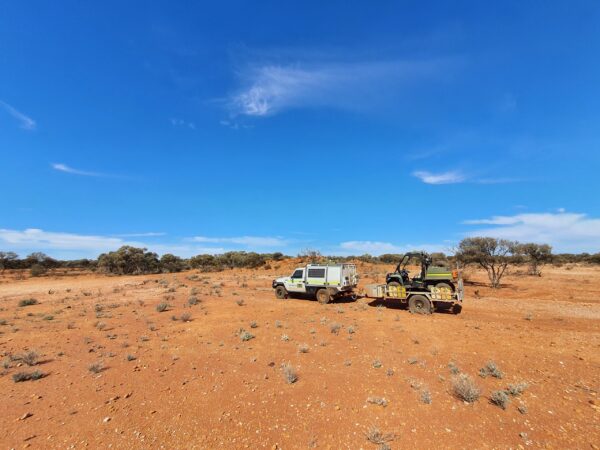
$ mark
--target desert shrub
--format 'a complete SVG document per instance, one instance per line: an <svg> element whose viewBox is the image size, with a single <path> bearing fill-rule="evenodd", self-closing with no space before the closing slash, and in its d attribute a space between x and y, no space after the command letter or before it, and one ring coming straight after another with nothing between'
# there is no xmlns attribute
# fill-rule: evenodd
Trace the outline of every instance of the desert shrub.
<svg viewBox="0 0 600 450"><path fill-rule="evenodd" d="M337 323L331 323L330 326L330 332L334 334L338 334L340 329L341 329L341 325Z"/></svg>
<svg viewBox="0 0 600 450"><path fill-rule="evenodd" d="M309 348L308 344L305 343L298 345L298 349L299 353L307 353L309 352Z"/></svg>
<svg viewBox="0 0 600 450"><path fill-rule="evenodd" d="M184 322L190 322L191 320L191 314L189 313L184 313L180 316L180 320Z"/></svg>
<svg viewBox="0 0 600 450"><path fill-rule="evenodd" d="M502 409L506 409L507 406L510 401L508 394L504 391L500 390L499 390L492 392L492 393L490 397L490 402L502 408Z"/></svg>
<svg viewBox="0 0 600 450"><path fill-rule="evenodd" d="M281 340L285 342L289 341L290 339L288 335L286 334L284 334L281 336Z"/></svg>
<svg viewBox="0 0 600 450"><path fill-rule="evenodd" d="M382 446L387 445L386 443L394 440L394 434L381 432L378 428L373 426L368 429L365 434L366 439L370 442L374 444Z"/></svg>
<svg viewBox="0 0 600 450"><path fill-rule="evenodd" d="M199 299L195 296L193 295L188 298L188 304L191 306L195 305L199 303Z"/></svg>
<svg viewBox="0 0 600 450"><path fill-rule="evenodd" d="M452 378L452 387L454 395L458 398L467 402L471 403L475 401L479 398L480 394L480 390L476 385L473 379L467 374L462 373L457 375Z"/></svg>
<svg viewBox="0 0 600 450"><path fill-rule="evenodd" d="M372 361L372 367L375 368L381 368L382 366L382 362L378 359L376 359Z"/></svg>
<svg viewBox="0 0 600 450"><path fill-rule="evenodd" d="M24 299L19 301L18 306L21 307L29 306L39 304L38 300L34 298L30 298L28 299Z"/></svg>
<svg viewBox="0 0 600 450"><path fill-rule="evenodd" d="M422 402L426 404L431 404L432 402L431 394L429 390L427 389L422 389L420 397Z"/></svg>
<svg viewBox="0 0 600 450"><path fill-rule="evenodd" d="M258 326L257 322L255 321L253 321L249 323L251 329L252 328L257 328Z"/></svg>
<svg viewBox="0 0 600 450"><path fill-rule="evenodd" d="M14 374L13 375L13 379L14 383L21 382L32 380L36 380L40 379L45 375L41 372L36 370L36 371L30 373L26 372L18 372Z"/></svg>
<svg viewBox="0 0 600 450"><path fill-rule="evenodd" d="M100 361L98 362L92 363L92 364L88 366L88 370L92 373L97 374L101 372L104 370L104 366L102 362Z"/></svg>
<svg viewBox="0 0 600 450"><path fill-rule="evenodd" d="M373 404L384 407L388 405L388 401L384 398L380 397L368 397L367 400L367 402Z"/></svg>
<svg viewBox="0 0 600 450"><path fill-rule="evenodd" d="M167 303L163 302L161 303L159 303L156 307L156 311L159 312L163 312L167 311L167 310L169 306Z"/></svg>
<svg viewBox="0 0 600 450"><path fill-rule="evenodd" d="M274 323L276 328L281 328L283 326L281 322L282 321L276 320Z"/></svg>
<svg viewBox="0 0 600 450"><path fill-rule="evenodd" d="M237 301L236 299L236 304L239 306L244 306L245 304L244 300L242 299L238 299Z"/></svg>
<svg viewBox="0 0 600 450"><path fill-rule="evenodd" d="M146 248L139 248L128 246L123 246L116 251L101 254L98 258L98 269L101 271L114 274L145 274L158 272L160 265L157 254L152 252L148 252Z"/></svg>
<svg viewBox="0 0 600 450"><path fill-rule="evenodd" d="M8 321L5 319L0 319L0 326L4 326L8 324Z"/></svg>
<svg viewBox="0 0 600 450"><path fill-rule="evenodd" d="M30 269L30 272L32 277L36 277L41 276L47 273L48 269L44 266L40 264L33 264Z"/></svg>
<svg viewBox="0 0 600 450"><path fill-rule="evenodd" d="M242 341L248 341L254 338L255 336L247 331L242 329L239 333L239 336Z"/></svg>
<svg viewBox="0 0 600 450"><path fill-rule="evenodd" d="M22 355L20 359L23 362L29 366L33 366L37 364L38 362L39 355L34 351L29 351Z"/></svg>
<svg viewBox="0 0 600 450"><path fill-rule="evenodd" d="M458 375L456 374L460 373L460 370L455 363L456 362L451 361L450 363L449 361L448 367L450 371L453 375Z"/></svg>
<svg viewBox="0 0 600 450"><path fill-rule="evenodd" d="M129 361L133 361L137 359L135 355L129 354L128 354L126 358L128 362Z"/></svg>
<svg viewBox="0 0 600 450"><path fill-rule="evenodd" d="M479 374L482 378L484 378L489 375L495 378L502 379L504 375L502 371L500 370L494 361L488 361L484 367L480 369Z"/></svg>
<svg viewBox="0 0 600 450"><path fill-rule="evenodd" d="M285 381L289 384L291 384L295 383L298 379L298 375L296 369L292 366L290 362L287 363L283 365L283 373Z"/></svg>
<svg viewBox="0 0 600 450"><path fill-rule="evenodd" d="M514 396L518 396L522 394L529 386L526 382L519 382L521 383L509 384L506 391L509 395Z"/></svg>
<svg viewBox="0 0 600 450"><path fill-rule="evenodd" d="M355 332L355 330L353 326L348 326L347 331L350 334L354 334Z"/></svg>

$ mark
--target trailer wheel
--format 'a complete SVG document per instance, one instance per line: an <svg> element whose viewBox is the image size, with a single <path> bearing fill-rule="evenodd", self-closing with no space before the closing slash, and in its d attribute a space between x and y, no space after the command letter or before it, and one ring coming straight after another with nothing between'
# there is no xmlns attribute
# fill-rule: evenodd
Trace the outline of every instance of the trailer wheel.
<svg viewBox="0 0 600 450"><path fill-rule="evenodd" d="M321 304L326 304L330 302L331 296L328 290L326 289L319 289L316 294L317 301Z"/></svg>
<svg viewBox="0 0 600 450"><path fill-rule="evenodd" d="M275 294L276 298L281 299L285 299L288 297L288 293L284 286L280 286L282 285L278 286L277 286L275 290Z"/></svg>
<svg viewBox="0 0 600 450"><path fill-rule="evenodd" d="M452 308L452 312L457 315L458 314L460 314L462 310L462 305L461 305L457 303L455 304L454 304Z"/></svg>
<svg viewBox="0 0 600 450"><path fill-rule="evenodd" d="M432 307L431 303L428 298L422 295L414 295L409 298L409 311L414 314L432 314Z"/></svg>

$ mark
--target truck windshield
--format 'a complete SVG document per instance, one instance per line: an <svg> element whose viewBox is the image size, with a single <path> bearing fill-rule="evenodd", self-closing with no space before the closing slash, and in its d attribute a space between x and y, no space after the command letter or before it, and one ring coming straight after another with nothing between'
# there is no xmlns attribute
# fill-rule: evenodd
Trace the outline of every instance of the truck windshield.
<svg viewBox="0 0 600 450"><path fill-rule="evenodd" d="M303 270L297 270L292 274L291 278L303 278Z"/></svg>

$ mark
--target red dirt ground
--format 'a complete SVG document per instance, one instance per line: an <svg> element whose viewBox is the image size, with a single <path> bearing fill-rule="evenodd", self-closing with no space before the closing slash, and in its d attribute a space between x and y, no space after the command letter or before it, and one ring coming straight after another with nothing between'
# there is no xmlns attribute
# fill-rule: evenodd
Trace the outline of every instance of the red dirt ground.
<svg viewBox="0 0 600 450"><path fill-rule="evenodd" d="M302 299L276 300L270 286L272 278L291 272L293 262L285 262L268 269L227 271L213 274L186 273L162 275L117 277L83 273L19 279L17 273L5 274L0 285L0 350L4 361L0 369L0 442L3 448L251 448L284 448L377 449L365 436L371 426L394 436L390 448L600 448L600 269L587 267L545 267L543 277L509 274L501 290L488 289L483 272L471 274L462 315L440 313L419 317L391 304L378 307L369 299L325 305ZM470 374L483 393L477 402L467 404L453 396L451 362L463 373ZM504 410L488 401L492 392L523 381L530 386ZM382 280L391 267L360 264L361 284ZM477 375L486 362L493 360L505 375L502 379ZM14 373L40 370L46 376L36 381L13 382ZM33 349L40 355L37 366L27 367L17 356ZM287 385L281 366L289 361L297 371L298 381ZM19 300L32 297L40 301L38 305L18 307ZM366 402L369 396L386 398L387 407ZM187 302L193 288L201 303L190 307ZM238 332L241 327L256 337L242 342ZM88 367L101 361L104 369L95 375ZM158 312L155 307L163 301L171 305L167 312ZM421 401L424 391L430 392L431 405ZM192 321L172 320L187 312ZM339 333L331 333L332 323L341 324ZM299 353L299 344L307 344L309 352ZM383 367L373 368L373 360L379 360Z"/></svg>

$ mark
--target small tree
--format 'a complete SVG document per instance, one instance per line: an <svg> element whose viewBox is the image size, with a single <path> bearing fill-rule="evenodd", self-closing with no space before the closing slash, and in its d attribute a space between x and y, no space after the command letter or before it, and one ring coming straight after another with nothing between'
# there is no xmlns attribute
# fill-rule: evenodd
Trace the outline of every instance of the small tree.
<svg viewBox="0 0 600 450"><path fill-rule="evenodd" d="M472 238L466 238L461 241L456 256L463 264L475 264L486 270L488 277L493 288L499 288L501 279L510 263L518 252L518 243L513 241L488 237L474 237Z"/></svg>
<svg viewBox="0 0 600 450"><path fill-rule="evenodd" d="M175 272L179 272L185 269L186 263L179 257L168 253L163 255L160 259L160 267L163 272L167 272L171 273Z"/></svg>
<svg viewBox="0 0 600 450"><path fill-rule="evenodd" d="M298 255L303 259L308 259L310 263L315 263L319 261L320 260L322 256L320 252L319 251L314 249L307 248L303 250L302 250L300 254Z"/></svg>
<svg viewBox="0 0 600 450"><path fill-rule="evenodd" d="M526 243L519 245L519 252L527 258L529 265L529 274L534 275L541 276L540 267L552 259L551 246L546 244Z"/></svg>
<svg viewBox="0 0 600 450"><path fill-rule="evenodd" d="M12 252L8 251L10 252L0 252L0 273L4 273L5 269L10 267L12 262L17 259L18 259L18 255L16 253Z"/></svg>

